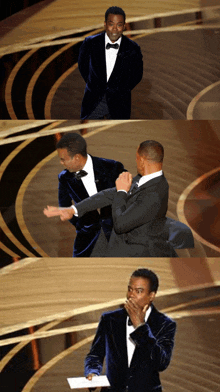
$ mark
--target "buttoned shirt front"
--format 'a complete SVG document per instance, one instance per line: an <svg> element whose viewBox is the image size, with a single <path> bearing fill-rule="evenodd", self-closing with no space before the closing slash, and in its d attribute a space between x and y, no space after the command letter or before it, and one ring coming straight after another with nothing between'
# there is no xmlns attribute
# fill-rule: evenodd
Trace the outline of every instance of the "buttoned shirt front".
<svg viewBox="0 0 220 392"><path fill-rule="evenodd" d="M81 178L79 181L82 181L85 188L89 196L92 196L97 193L97 188L96 186L94 172L92 159L90 155L88 153L87 155L87 159L86 163L82 169L83 170L87 172L87 175ZM70 206L73 208L75 213L74 215L77 217L78 217L78 212L75 206L74 205Z"/></svg>
<svg viewBox="0 0 220 392"><path fill-rule="evenodd" d="M97 188L96 186L94 172L92 159L90 155L88 153L87 156L87 160L85 166L81 169L88 173L87 175L81 178L81 179L86 190L89 195L90 196L91 196L97 193Z"/></svg>
<svg viewBox="0 0 220 392"><path fill-rule="evenodd" d="M114 67L117 57L117 56L121 42L121 37L116 41L113 43L119 45L118 49L112 48L106 49L107 42L108 43L112 44L112 43L107 34L105 32L105 51L106 65L106 69L107 81L108 81L110 77Z"/></svg>

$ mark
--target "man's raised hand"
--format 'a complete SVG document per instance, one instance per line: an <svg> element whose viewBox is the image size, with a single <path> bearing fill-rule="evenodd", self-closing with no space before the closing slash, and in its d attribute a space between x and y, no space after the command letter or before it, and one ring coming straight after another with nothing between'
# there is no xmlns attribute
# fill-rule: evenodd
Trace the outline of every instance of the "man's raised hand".
<svg viewBox="0 0 220 392"><path fill-rule="evenodd" d="M128 299L127 299L124 306L129 316L134 327L136 328L140 325L144 323L145 319L145 314L149 306L149 304L147 304L143 307L145 308L140 307L134 299L130 298Z"/></svg>
<svg viewBox="0 0 220 392"><path fill-rule="evenodd" d="M132 174L128 172L122 172L119 176L116 181L116 187L117 191L122 190L126 191L127 192L129 191L132 183Z"/></svg>

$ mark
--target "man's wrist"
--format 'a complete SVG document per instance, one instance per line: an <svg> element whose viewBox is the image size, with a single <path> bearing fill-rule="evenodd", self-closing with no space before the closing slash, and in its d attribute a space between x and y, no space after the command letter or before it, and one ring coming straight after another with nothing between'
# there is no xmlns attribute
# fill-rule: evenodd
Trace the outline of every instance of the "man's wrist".
<svg viewBox="0 0 220 392"><path fill-rule="evenodd" d="M136 329L146 324L144 323L146 322L143 322L139 324L134 328Z"/></svg>

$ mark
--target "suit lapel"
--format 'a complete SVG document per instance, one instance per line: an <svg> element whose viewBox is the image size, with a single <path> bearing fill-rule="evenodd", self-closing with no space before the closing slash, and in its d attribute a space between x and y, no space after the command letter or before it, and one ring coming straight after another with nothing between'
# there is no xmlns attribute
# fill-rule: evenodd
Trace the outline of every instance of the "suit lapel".
<svg viewBox="0 0 220 392"><path fill-rule="evenodd" d="M125 36L122 35L122 38L118 53L114 67L112 72L108 81L108 84L111 80L111 79L120 74L120 69L122 69L123 60L126 55L126 40Z"/></svg>
<svg viewBox="0 0 220 392"><path fill-rule="evenodd" d="M137 184L139 180L141 177L142 176L138 175L133 178L131 187L128 193L128 195L130 195L137 191L138 190L138 186Z"/></svg>
<svg viewBox="0 0 220 392"><path fill-rule="evenodd" d="M97 52L95 53L97 66L98 66L98 72L99 76L103 81L104 85L107 81L106 67L105 48L105 33L101 33L99 37L99 41L97 47Z"/></svg>
<svg viewBox="0 0 220 392"><path fill-rule="evenodd" d="M96 157L91 156L93 164L93 168L94 172L96 187L97 187L97 191L100 192L101 190L109 188L109 183L108 179L109 177L109 173L104 170L103 171L103 166L104 165L100 164L100 159ZM111 176L111 173L110 174Z"/></svg>
<svg viewBox="0 0 220 392"><path fill-rule="evenodd" d="M132 185L130 189L131 189L131 195L129 191L129 196L131 196L132 197L135 193L135 195L142 190L152 186L157 183L164 179L164 175L162 174L163 175L154 178L148 181L136 189L135 188L132 193L132 190L136 183L141 178L138 174L137 176L133 178Z"/></svg>
<svg viewBox="0 0 220 392"><path fill-rule="evenodd" d="M118 313L117 317L113 317L111 321L111 333L113 337L116 350L118 351L118 355L124 363L125 367L127 367L128 361L127 353L126 332L126 323L127 315L126 311L123 309Z"/></svg>
<svg viewBox="0 0 220 392"><path fill-rule="evenodd" d="M151 329L153 335L156 337L161 328L161 323L158 323L158 319L161 317L160 314L156 308L152 304L152 310L148 320L148 323Z"/></svg>
<svg viewBox="0 0 220 392"><path fill-rule="evenodd" d="M67 175L68 177L68 182L70 189L71 187L71 192L74 196L75 195L74 201L77 202L81 201L81 200L86 198L89 197L89 196L83 184L82 180L78 180L74 178L73 174L69 172Z"/></svg>

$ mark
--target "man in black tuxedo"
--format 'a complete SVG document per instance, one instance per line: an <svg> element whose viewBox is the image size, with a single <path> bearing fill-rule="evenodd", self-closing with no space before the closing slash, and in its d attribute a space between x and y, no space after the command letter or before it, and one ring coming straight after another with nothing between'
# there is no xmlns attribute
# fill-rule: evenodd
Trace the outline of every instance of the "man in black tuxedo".
<svg viewBox="0 0 220 392"><path fill-rule="evenodd" d="M101 190L106 189L115 185L115 181L120 173L125 170L122 163L112 160L90 156L87 152L87 145L85 139L80 135L76 133L66 133L57 144L57 149L58 155L62 164L65 168L59 175L59 203L60 207L68 207L72 205L72 200L76 203L95 194ZM76 237L74 242L73 257L89 257L92 253L101 232L102 242L109 241L112 229L113 223L112 219L111 206L106 206L100 210L100 214L96 209L90 211L80 218L73 216L69 220L76 228Z"/></svg>
<svg viewBox="0 0 220 392"><path fill-rule="evenodd" d="M112 119L126 119L130 118L131 106L131 90L141 81L143 73L143 67L142 54L139 45L122 34L125 27L125 13L120 7L110 7L105 14L105 32L92 36L87 37L81 45L78 61L78 66L81 74L86 83L86 86L82 103L81 114L81 119L101 119L105 118Z"/></svg>
<svg viewBox="0 0 220 392"><path fill-rule="evenodd" d="M90 380L94 377L100 375L103 365L104 358L106 358L106 372L110 385L109 392L162 392L159 373L167 368L170 362L174 343L174 338L176 327L176 323L166 315L158 311L152 303L155 297L158 287L158 278L154 272L144 268L140 268L132 273L128 286L127 297L124 308L109 312L103 314L100 321L91 349L85 360L85 376Z"/></svg>
<svg viewBox="0 0 220 392"><path fill-rule="evenodd" d="M107 257L176 257L178 256L168 240L169 234L166 222L166 214L168 206L168 191L169 187L162 170L164 151L163 147L160 143L153 140L148 140L141 143L137 149L136 158L138 175L132 179L132 175L128 172L121 173L116 181L116 188L108 189L98 193L88 199L86 199L67 209L59 209L55 207L49 207L44 210L45 215L50 216L60 215L61 220L65 220L69 219L76 214L80 217L92 210L96 208L102 208L109 205L112 205L113 229L107 249L104 255Z"/></svg>

